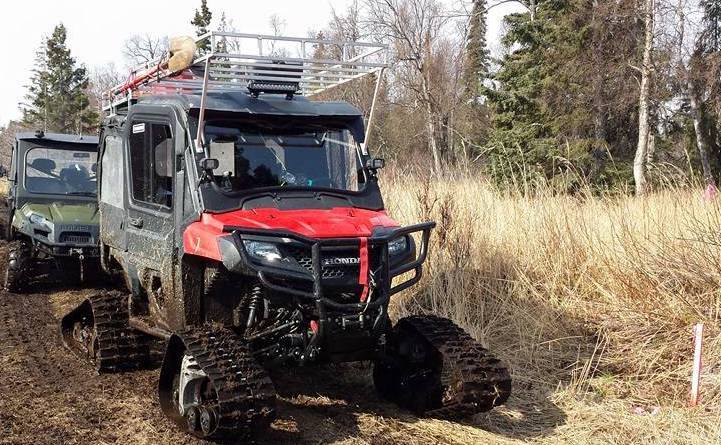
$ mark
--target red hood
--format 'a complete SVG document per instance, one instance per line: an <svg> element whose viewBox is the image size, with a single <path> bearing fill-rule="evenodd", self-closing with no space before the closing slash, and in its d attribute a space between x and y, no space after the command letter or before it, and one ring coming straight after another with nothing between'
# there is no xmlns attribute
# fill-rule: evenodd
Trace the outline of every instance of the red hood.
<svg viewBox="0 0 721 445"><path fill-rule="evenodd" d="M202 213L200 221L191 224L184 233L184 252L220 260L216 237L223 234L225 228L241 228L286 230L311 238L371 237L374 227L399 227L398 223L389 217L385 211L375 211L353 208L334 208L326 210L318 209L284 210L267 208L263 209L241 210L218 214Z"/></svg>

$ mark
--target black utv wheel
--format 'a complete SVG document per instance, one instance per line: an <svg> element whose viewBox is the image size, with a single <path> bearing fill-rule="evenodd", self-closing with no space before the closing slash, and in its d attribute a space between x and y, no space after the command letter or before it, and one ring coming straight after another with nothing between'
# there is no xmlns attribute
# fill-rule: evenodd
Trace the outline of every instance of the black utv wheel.
<svg viewBox="0 0 721 445"><path fill-rule="evenodd" d="M4 286L5 290L15 293L23 291L27 285L27 280L30 275L30 270L32 266L32 253L31 246L26 241L15 241L10 244L8 254Z"/></svg>
<svg viewBox="0 0 721 445"><path fill-rule="evenodd" d="M464 331L448 319L432 316L412 316L401 319L394 328L389 340L387 355L374 363L373 378L379 395L419 415L451 419L464 418L493 408L504 403L510 395L511 389L510 374L504 365Z"/></svg>

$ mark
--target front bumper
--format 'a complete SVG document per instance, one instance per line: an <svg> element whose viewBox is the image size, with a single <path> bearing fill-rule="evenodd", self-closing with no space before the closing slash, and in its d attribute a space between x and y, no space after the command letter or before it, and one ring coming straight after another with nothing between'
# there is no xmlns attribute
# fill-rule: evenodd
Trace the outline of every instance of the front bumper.
<svg viewBox="0 0 721 445"><path fill-rule="evenodd" d="M365 360L373 358L384 345L384 334L390 326L387 308L392 295L410 287L421 279L423 264L427 257L431 231L435 226L434 221L401 228L378 228L369 238L308 238L291 232L227 227L228 235L219 238L219 246L225 267L232 272L253 276L272 294L284 301L294 300L302 309L303 317L312 332L310 337L304 335L303 345L294 353L275 346L265 346L270 352L261 359L271 362L290 357L301 363L320 360L334 362ZM257 261L247 253L243 239L250 240L262 239L271 242L301 245L310 252L310 266L293 270ZM325 274L324 259L338 249L353 249L365 257L366 264L354 269L358 273L346 277L355 283L343 283L340 287L354 288L349 297L339 297L339 279ZM391 261L387 244L398 237L414 235L417 240L409 250L411 254L400 261ZM394 278L405 274L397 284L393 285ZM299 332L305 332L308 328L302 327Z"/></svg>
<svg viewBox="0 0 721 445"><path fill-rule="evenodd" d="M321 321L326 308L332 308L340 312L356 313L387 304L391 295L408 288L418 282L422 275L422 266L427 256L431 230L435 227L434 221L400 228L378 230L371 236L366 239L368 249L376 254L375 263L368 268L368 282L371 287L370 298L364 302L339 302L326 296L330 280L323 276L323 265L324 254L328 249L341 248L360 248L362 238L308 238L291 232L271 230L228 227L229 236L221 237L219 242L224 264L227 269L233 271L249 270L256 275L261 283L270 290L292 295L316 304ZM248 238L281 241L291 240L309 249L311 266L309 273L262 263L251 258L244 247L243 240ZM396 238L414 234L420 234L420 243L414 251L414 257L399 264L392 264L388 251L388 243ZM413 272L412 276L393 286L393 279L408 272Z"/></svg>
<svg viewBox="0 0 721 445"><path fill-rule="evenodd" d="M98 240L99 236L99 226L92 224L33 224L27 219L24 224L18 228L18 232L23 234L30 238L37 249L47 255L57 257L76 257L91 258L99 256Z"/></svg>
<svg viewBox="0 0 721 445"><path fill-rule="evenodd" d="M99 250L98 246L78 245L52 245L39 242L36 244L36 248L47 255L55 257L81 257L85 259L98 258L99 256Z"/></svg>

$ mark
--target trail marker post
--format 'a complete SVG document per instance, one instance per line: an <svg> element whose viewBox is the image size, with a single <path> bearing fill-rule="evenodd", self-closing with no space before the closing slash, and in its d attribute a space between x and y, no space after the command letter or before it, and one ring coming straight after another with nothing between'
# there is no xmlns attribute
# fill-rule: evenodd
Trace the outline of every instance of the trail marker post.
<svg viewBox="0 0 721 445"><path fill-rule="evenodd" d="M693 369L692 373L691 384L690 407L694 407L698 405L700 398L700 382L702 366L702 355L703 333L703 323L698 323L693 327L694 347Z"/></svg>

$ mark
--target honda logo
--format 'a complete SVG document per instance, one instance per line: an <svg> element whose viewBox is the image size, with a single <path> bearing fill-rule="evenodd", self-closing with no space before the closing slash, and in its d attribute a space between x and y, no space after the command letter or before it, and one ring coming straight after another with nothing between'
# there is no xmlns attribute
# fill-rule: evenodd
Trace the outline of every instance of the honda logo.
<svg viewBox="0 0 721 445"><path fill-rule="evenodd" d="M324 258L322 262L323 266L351 265L356 265L360 263L360 258L356 257L333 257L331 258Z"/></svg>

